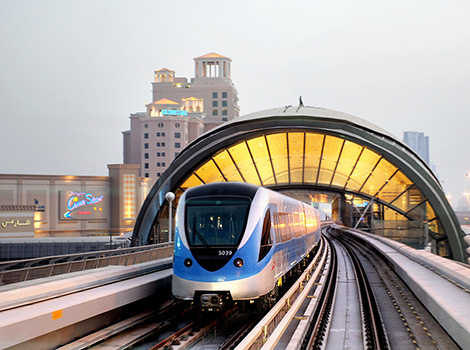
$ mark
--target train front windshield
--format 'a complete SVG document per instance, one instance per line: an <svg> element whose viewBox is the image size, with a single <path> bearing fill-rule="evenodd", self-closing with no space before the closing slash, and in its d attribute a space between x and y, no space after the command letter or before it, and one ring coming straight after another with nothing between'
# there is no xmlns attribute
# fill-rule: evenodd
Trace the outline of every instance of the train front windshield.
<svg viewBox="0 0 470 350"><path fill-rule="evenodd" d="M237 246L241 239L246 223L251 200L245 197L206 197L190 199L186 204L186 210L185 215L186 221L185 225L187 238L190 246L197 246L209 248L216 246Z"/></svg>

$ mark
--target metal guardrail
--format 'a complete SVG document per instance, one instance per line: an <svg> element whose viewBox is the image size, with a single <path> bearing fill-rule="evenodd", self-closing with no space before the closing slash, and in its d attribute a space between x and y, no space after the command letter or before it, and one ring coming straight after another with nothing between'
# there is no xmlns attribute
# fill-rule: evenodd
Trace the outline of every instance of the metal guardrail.
<svg viewBox="0 0 470 350"><path fill-rule="evenodd" d="M265 346L263 349L274 349L284 332L290 324L290 321L294 318L296 313L307 298L307 296L328 260L329 250L323 238L320 248L310 264L298 280L263 318L250 332L235 348L235 350L258 350Z"/></svg>
<svg viewBox="0 0 470 350"><path fill-rule="evenodd" d="M112 265L128 266L173 256L173 244L164 243L149 246L99 251L81 254L76 254L57 256L0 263L0 286L15 283L41 278L104 267Z"/></svg>

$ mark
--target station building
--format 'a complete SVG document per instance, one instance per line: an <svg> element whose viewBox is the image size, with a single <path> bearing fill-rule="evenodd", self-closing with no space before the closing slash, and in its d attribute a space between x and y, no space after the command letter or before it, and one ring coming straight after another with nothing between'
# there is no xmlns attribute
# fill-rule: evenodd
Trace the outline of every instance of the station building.
<svg viewBox="0 0 470 350"><path fill-rule="evenodd" d="M205 132L227 121L233 120L239 116L238 93L231 79L231 59L215 53L211 53L194 59L195 67L195 76L190 81L185 77L177 77L174 70L166 68L159 69L154 72L154 82L152 82L152 102L146 105L146 111L130 114L130 130L123 131L124 164L140 164L140 176L154 179L158 179L168 167L173 160L187 145Z"/></svg>
<svg viewBox="0 0 470 350"><path fill-rule="evenodd" d="M426 162L410 147L386 131L367 121L342 112L322 108L299 105L274 108L246 115L223 124L207 132L187 146L152 187L139 213L134 230L133 244L140 242L152 243L174 223L173 217L169 219L169 203L164 199L167 192L173 192L177 197L171 204L175 209L181 195L189 188L207 183L233 181L250 183L279 191L313 204L326 198L332 205L332 218L345 226L367 230L375 234L399 241L419 249L425 249L439 255L467 263L468 257L463 233L457 218L446 197L438 180Z"/></svg>
<svg viewBox="0 0 470 350"><path fill-rule="evenodd" d="M108 169L109 176L73 176L51 175L0 174L0 238L49 237L69 237L117 234L129 231L133 229L138 212L149 190L149 179L139 177L139 165L109 164Z"/></svg>

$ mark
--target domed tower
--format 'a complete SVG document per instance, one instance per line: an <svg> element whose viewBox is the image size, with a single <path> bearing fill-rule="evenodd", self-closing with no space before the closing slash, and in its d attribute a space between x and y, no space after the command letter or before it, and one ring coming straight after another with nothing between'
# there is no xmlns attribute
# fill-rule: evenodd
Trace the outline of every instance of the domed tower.
<svg viewBox="0 0 470 350"><path fill-rule="evenodd" d="M163 69L156 70L155 73L155 82L158 83L167 83L167 82L171 83L174 81L175 73L174 71L167 68L161 68Z"/></svg>
<svg viewBox="0 0 470 350"><path fill-rule="evenodd" d="M231 60L230 58L213 52L196 58L194 58L195 64L195 78L226 78L231 79Z"/></svg>

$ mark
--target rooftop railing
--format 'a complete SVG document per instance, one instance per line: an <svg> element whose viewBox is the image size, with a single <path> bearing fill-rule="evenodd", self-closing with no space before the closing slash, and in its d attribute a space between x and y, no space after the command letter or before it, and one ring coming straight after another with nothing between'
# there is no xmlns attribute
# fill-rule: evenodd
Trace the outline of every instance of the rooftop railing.
<svg viewBox="0 0 470 350"><path fill-rule="evenodd" d="M39 258L4 262L0 263L0 286L15 283L75 272L106 267L112 265L128 266L169 257L173 256L173 244L164 243L154 245L92 252Z"/></svg>

